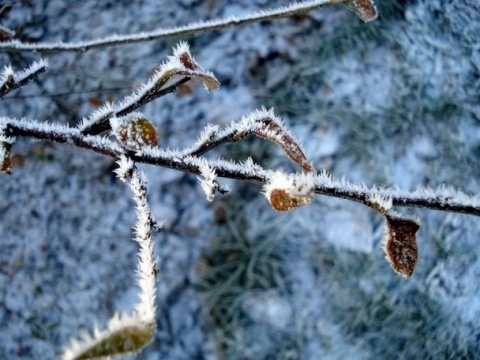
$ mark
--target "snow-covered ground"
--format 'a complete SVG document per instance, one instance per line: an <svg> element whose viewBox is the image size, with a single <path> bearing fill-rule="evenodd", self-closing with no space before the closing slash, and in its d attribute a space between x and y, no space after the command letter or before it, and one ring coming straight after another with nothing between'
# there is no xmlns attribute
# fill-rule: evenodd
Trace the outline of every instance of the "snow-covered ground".
<svg viewBox="0 0 480 360"><path fill-rule="evenodd" d="M414 274L408 281L393 273L382 252L383 218L360 204L317 196L311 204L287 214L274 212L256 185L225 181L233 191L208 203L195 176L160 168L140 166L149 176L150 205L167 229L156 237L155 251L159 255L158 330L154 340L137 359L278 359L479 358L480 336L480 224L478 217L426 210L396 209L420 218L418 237L420 257ZM179 94L170 94L140 109L158 126L160 146L179 147L191 145L205 124L224 125L261 106L273 107L303 145L315 168L371 186L435 187L446 183L473 194L480 194L480 5L476 0L391 2L378 0L379 18L367 25L342 6L331 7L293 18L199 35L188 39L197 61L221 80L221 89L208 94L199 83L187 84ZM137 299L135 280L136 244L131 240L135 214L130 191L113 176L114 160L68 146L19 139L13 148L15 175L0 177L0 359L54 359L71 338L96 325L102 328L116 311L130 310ZM118 100L146 81L179 38L79 53L48 54L49 70L36 81L0 100L0 115L76 124L104 102ZM14 2L10 11L0 12L0 23L14 30L23 41L73 41L179 25L198 20L239 14L285 3L281 1L247 0L232 2L183 0L169 5L155 1L45 1ZM258 139L247 139L213 154L236 159L251 158L271 169L295 169L279 149ZM0 54L1 63L20 69L39 57L33 53Z"/></svg>

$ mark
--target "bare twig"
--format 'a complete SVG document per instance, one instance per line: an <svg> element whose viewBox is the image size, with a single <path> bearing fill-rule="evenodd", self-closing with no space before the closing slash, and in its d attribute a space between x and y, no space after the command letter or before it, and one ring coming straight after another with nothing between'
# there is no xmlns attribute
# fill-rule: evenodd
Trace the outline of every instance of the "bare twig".
<svg viewBox="0 0 480 360"><path fill-rule="evenodd" d="M137 34L119 35L115 35L88 41L76 43L57 42L53 43L25 43L15 40L8 41L0 43L0 51L9 52L26 52L44 53L71 52L83 52L94 49L151 41L165 39L175 37L181 37L190 36L206 32L216 31L239 26L260 22L273 20L287 17L321 8L332 4L343 3L344 0L310 0L301 2L285 7L281 7L264 11L255 12L245 15L237 17L230 17L223 19L197 22L187 25L166 29L158 29L147 32L142 32Z"/></svg>

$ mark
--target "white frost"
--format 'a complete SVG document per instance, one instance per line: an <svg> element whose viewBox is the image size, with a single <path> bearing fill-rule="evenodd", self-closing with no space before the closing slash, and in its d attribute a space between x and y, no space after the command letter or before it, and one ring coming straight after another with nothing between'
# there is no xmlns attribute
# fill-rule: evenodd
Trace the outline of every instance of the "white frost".
<svg viewBox="0 0 480 360"><path fill-rule="evenodd" d="M201 173L201 177L199 180L201 186L206 195L207 199L209 202L213 201L218 185L216 181L217 176L214 169L209 166L208 162L204 161L199 165L199 169Z"/></svg>

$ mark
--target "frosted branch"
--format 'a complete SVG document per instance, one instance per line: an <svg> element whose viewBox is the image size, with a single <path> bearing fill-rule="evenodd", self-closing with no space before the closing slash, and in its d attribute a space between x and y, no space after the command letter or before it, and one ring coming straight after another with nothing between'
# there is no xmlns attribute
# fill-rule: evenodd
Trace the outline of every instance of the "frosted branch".
<svg viewBox="0 0 480 360"><path fill-rule="evenodd" d="M84 52L93 49L123 45L165 39L175 37L183 37L255 23L284 18L318 9L330 5L344 3L346 0L309 0L292 4L286 7L282 7L254 12L242 16L197 22L182 26L166 29L158 29L147 32L143 32L135 34L119 35L113 35L93 40L74 43L63 42L45 43L24 43L17 40L6 41L0 44L0 51L17 52L22 52L29 51L38 53L59 52ZM365 21L370 21L376 18L376 11L371 0L348 0L345 4Z"/></svg>
<svg viewBox="0 0 480 360"><path fill-rule="evenodd" d="M103 330L95 329L92 334L84 333L80 341L72 340L69 348L64 351L63 356L64 360L99 358L110 357L114 355L122 355L137 352L147 345L151 341L156 330L156 275L158 271L154 259L152 229L154 224L147 200L147 182L144 174L136 170L132 161L126 157L122 156L119 161L119 170L115 171L122 180L131 173L130 185L136 205L137 222L135 226L135 241L139 244L137 274L140 291L140 298L132 314L115 314L109 322L107 329Z"/></svg>
<svg viewBox="0 0 480 360"><path fill-rule="evenodd" d="M111 128L109 120L115 117L119 118L131 113L147 103L167 94L173 92L182 84L188 81L192 78L200 78L208 92L216 89L221 85L212 73L203 69L194 59L189 50L189 45L184 42L180 42L173 50L173 56L169 56L167 61L161 64L159 68L150 79L131 94L127 96L122 100L114 104L107 103L103 107L96 111L88 118L83 120L79 127L84 134L95 135Z"/></svg>
<svg viewBox="0 0 480 360"><path fill-rule="evenodd" d="M98 136L84 136L78 129L59 125L40 123L33 121L9 119L0 117L0 129L3 124L7 136L19 136L30 137L41 140L46 140L58 143L66 143L116 158L126 155L132 160L138 163L144 163L173 169L201 176L200 166L206 161L218 177L228 178L260 184L267 184L274 172L263 168L249 160L241 163L225 160L209 160L198 157L206 151L200 151L196 154L189 154L190 148L183 151L158 148L149 148L136 152L123 148L117 143L106 138ZM338 180L333 178L325 172L321 172L314 177L314 193L360 202L378 211L378 206L371 199L379 196L391 200L392 206L425 208L480 216L480 197L468 195L460 191L444 187L435 190L429 189L419 189L412 191L408 191L397 188L381 188L375 187L369 188L363 185L352 183L344 179Z"/></svg>
<svg viewBox="0 0 480 360"><path fill-rule="evenodd" d="M5 66L0 75L0 97L4 96L10 92L19 88L26 85L40 74L40 73L45 72L48 66L48 62L42 59L37 62L33 62L28 69L23 70L18 72L14 72L11 66Z"/></svg>

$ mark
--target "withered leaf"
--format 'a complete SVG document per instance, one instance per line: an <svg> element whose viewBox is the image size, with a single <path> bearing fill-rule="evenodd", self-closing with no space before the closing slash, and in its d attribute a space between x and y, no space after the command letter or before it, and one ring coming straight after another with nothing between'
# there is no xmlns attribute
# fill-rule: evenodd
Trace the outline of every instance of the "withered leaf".
<svg viewBox="0 0 480 360"><path fill-rule="evenodd" d="M377 18L378 14L375 6L373 0L348 0L343 3L352 11L364 21L367 22L371 21Z"/></svg>
<svg viewBox="0 0 480 360"><path fill-rule="evenodd" d="M12 146L10 143L6 142L0 142L0 172L5 173L12 176L13 172L12 165L10 155L10 151Z"/></svg>
<svg viewBox="0 0 480 360"><path fill-rule="evenodd" d="M202 69L190 55L188 52L184 52L186 53L183 53L178 57L180 61L185 67L186 68L192 70L197 70Z"/></svg>
<svg viewBox="0 0 480 360"><path fill-rule="evenodd" d="M384 245L384 250L386 254L386 258L396 273L406 278L410 277L414 271L418 257L418 249L416 239L416 233L419 228L419 225L416 221L389 214L386 214L386 237Z"/></svg>
<svg viewBox="0 0 480 360"><path fill-rule="evenodd" d="M216 89L220 88L220 83L213 75L203 71L202 67L194 60L188 52L184 52L178 56L179 60L187 70L180 73L192 77L197 77L201 79L205 87L209 92Z"/></svg>
<svg viewBox="0 0 480 360"><path fill-rule="evenodd" d="M269 201L274 209L278 211L289 211L293 210L298 207L310 203L312 197L312 193L307 194L302 196L293 194L287 189L273 189L270 193Z"/></svg>
<svg viewBox="0 0 480 360"><path fill-rule="evenodd" d="M252 132L258 136L264 139L271 141L281 147L286 154L303 169L308 172L314 171L314 169L307 159L301 148L295 140L278 124L274 121L270 119L261 120L265 126Z"/></svg>
<svg viewBox="0 0 480 360"><path fill-rule="evenodd" d="M120 329L117 331L110 334L110 336L93 345L73 358L76 360L82 360L86 359L110 357L110 356L121 355L137 352L150 342L155 332L151 329L135 326L131 326Z"/></svg>

